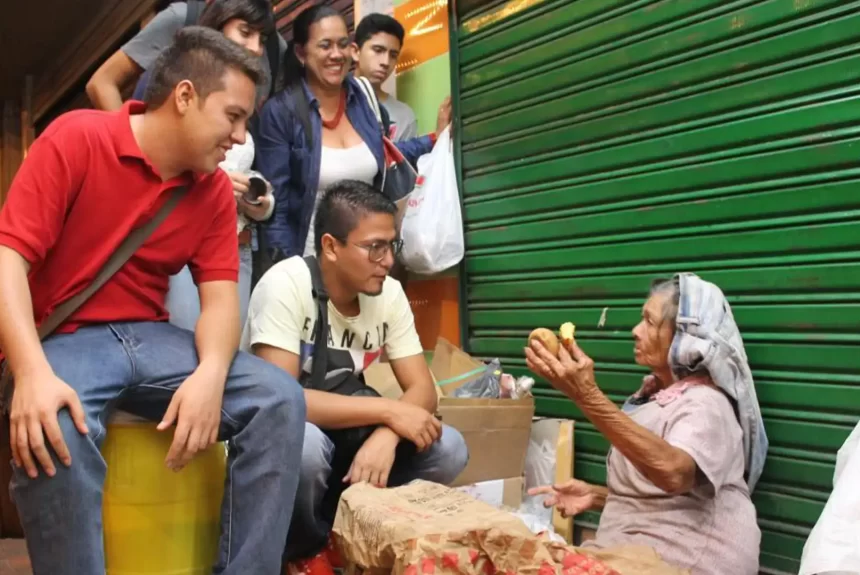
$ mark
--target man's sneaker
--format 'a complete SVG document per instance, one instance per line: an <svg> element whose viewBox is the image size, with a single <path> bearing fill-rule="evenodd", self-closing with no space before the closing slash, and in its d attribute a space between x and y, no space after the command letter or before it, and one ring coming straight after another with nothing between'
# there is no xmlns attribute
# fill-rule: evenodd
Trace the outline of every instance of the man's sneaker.
<svg viewBox="0 0 860 575"><path fill-rule="evenodd" d="M311 559L298 561L288 563L285 567L283 575L334 575L334 570L324 550Z"/></svg>

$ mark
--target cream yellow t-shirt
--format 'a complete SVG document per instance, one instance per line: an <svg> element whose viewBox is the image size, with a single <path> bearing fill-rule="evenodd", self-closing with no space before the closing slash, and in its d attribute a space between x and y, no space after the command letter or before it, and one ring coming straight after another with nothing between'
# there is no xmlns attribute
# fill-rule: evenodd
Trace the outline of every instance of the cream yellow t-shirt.
<svg viewBox="0 0 860 575"><path fill-rule="evenodd" d="M400 283L388 276L384 281L382 293L377 296L359 295L360 314L354 317L345 317L329 302L328 378L347 369L358 375L379 359L384 349L390 361L423 353L410 306ZM243 331L240 348L249 352L254 344L263 344L282 349L300 356L302 371L306 374L311 374L314 328L317 317L317 305L313 297L310 271L302 258L296 256L275 264L261 279L251 297L247 321Z"/></svg>

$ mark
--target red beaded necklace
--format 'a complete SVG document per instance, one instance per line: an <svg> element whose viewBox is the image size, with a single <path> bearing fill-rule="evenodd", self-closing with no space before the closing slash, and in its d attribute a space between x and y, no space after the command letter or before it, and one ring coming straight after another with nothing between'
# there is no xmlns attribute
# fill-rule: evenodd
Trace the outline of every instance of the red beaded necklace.
<svg viewBox="0 0 860 575"><path fill-rule="evenodd" d="M333 130L337 127L343 116L345 112L346 100L346 95L345 90L341 90L340 94L340 98L339 102L338 109L333 119L328 121L323 118L322 123L323 127L329 130Z"/></svg>

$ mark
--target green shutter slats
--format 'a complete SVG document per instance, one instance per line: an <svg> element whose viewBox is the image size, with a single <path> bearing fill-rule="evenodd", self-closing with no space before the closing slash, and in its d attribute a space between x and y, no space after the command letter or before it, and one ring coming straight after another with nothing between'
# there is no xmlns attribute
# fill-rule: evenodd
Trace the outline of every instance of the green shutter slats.
<svg viewBox="0 0 860 575"><path fill-rule="evenodd" d="M754 499L763 533L761 561L763 573L797 573L804 542L830 494L837 452L860 418L860 66L860 0L516 0L486 3L467 0L468 12L453 37L459 134L458 155L467 250L462 272L466 346L476 357L497 358L515 376L527 374L522 349L530 329L573 321L581 347L595 359L598 385L618 404L640 386L644 371L633 363L631 330L638 321L651 280L690 270L719 285L727 295L745 342L770 443L765 469ZM576 419L574 473L581 480L604 483L607 441L561 393L538 381L535 391L538 414ZM576 518L579 525L596 526L600 515L590 512Z"/></svg>

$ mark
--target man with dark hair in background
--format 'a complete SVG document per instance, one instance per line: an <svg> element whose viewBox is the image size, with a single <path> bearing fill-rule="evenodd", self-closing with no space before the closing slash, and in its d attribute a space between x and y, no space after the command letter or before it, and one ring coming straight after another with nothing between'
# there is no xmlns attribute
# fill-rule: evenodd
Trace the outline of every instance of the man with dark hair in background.
<svg viewBox="0 0 860 575"><path fill-rule="evenodd" d="M390 132L388 136L394 141L401 141L417 137L417 120L414 112L409 106L383 91L382 86L395 71L396 65L402 50L405 34L403 27L394 17L379 13L372 13L362 19L355 30L355 40L352 46L353 58L356 63L355 75L366 77L374 88L378 99L388 112L390 120ZM450 98L446 98L439 110L439 123L443 126L450 122L451 110Z"/></svg>
<svg viewBox="0 0 860 575"><path fill-rule="evenodd" d="M158 429L174 436L165 464L176 471L218 440L230 439L220 552L215 572L234 575L279 573L282 548L292 511L305 422L305 406L300 387L291 376L248 354L237 354L239 328L237 220L231 182L217 166L232 145L244 141L247 119L253 112L256 86L265 75L257 58L213 29L193 27L183 29L155 62L146 105L130 101L117 112L77 110L57 118L36 141L11 186L0 216L0 345L15 381L9 413L14 469L12 492L21 518L35 575L75 575L104 573L101 494L106 471L99 448L104 439L106 421L119 400L123 409L159 422ZM168 216L114 275L41 343L36 328L61 304L83 291L130 232L146 224L165 203L180 198ZM195 334L169 325L164 304L169 277L188 263L198 284L202 310Z"/></svg>
<svg viewBox="0 0 860 575"><path fill-rule="evenodd" d="M401 284L388 275L400 246L395 227L396 205L367 183L342 180L324 193L317 210L314 230L319 276L327 294L328 332L324 379L328 391L320 390L313 376L318 314L309 262L298 255L277 263L263 277L253 293L241 346L295 376L305 388L307 418L298 492L286 552L290 573L330 574L330 557L320 552L326 544L340 492L350 483L367 482L380 487L400 485L417 478L445 484L454 481L468 461L468 451L461 433L434 418L438 397L414 324L414 318ZM384 353L403 392L399 401L345 390L361 390L365 370L378 361ZM373 429L360 445L351 444L349 453L336 441L342 431L369 427ZM336 390L330 386L341 380Z"/></svg>

